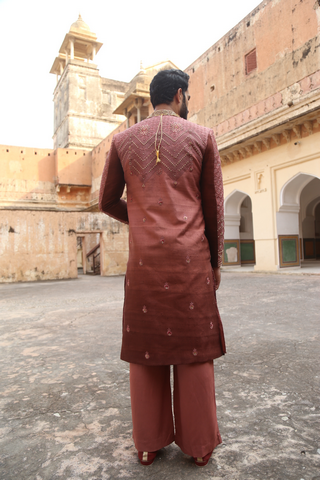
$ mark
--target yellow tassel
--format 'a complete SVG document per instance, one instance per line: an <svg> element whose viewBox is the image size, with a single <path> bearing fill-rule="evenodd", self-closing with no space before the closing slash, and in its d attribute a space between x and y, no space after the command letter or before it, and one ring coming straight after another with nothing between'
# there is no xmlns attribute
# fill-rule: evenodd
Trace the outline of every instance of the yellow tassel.
<svg viewBox="0 0 320 480"><path fill-rule="evenodd" d="M160 157L159 156L159 151L157 148L156 153L157 159L156 160L156 164L160 163L161 161Z"/></svg>

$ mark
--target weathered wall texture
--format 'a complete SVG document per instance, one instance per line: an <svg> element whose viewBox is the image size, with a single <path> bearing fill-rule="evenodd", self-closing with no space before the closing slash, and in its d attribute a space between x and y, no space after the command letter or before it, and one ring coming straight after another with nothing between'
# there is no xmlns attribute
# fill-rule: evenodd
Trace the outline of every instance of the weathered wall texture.
<svg viewBox="0 0 320 480"><path fill-rule="evenodd" d="M124 122L109 135L98 145L92 150L92 183L91 198L92 202L97 202L98 199L101 180L103 169L105 164L106 158L111 146L113 136L118 133L124 131L126 128L126 122Z"/></svg>
<svg viewBox="0 0 320 480"><path fill-rule="evenodd" d="M77 277L76 253L76 242L72 227L75 226L75 218L69 218L72 214L49 212L11 211L0 211L0 254L1 258L0 269L0 282L30 281L51 279L72 278Z"/></svg>
<svg viewBox="0 0 320 480"><path fill-rule="evenodd" d="M85 232L87 252L99 242L99 232L102 232L102 246L101 251L102 275L121 274L125 272L128 253L128 227L120 224L103 213L83 212L91 206L92 160L92 152L76 149L64 149L50 150L19 147L3 146L0 149L0 282L27 281L63 278L73 278L77 276L76 254L77 248L77 235ZM103 168L106 152L105 146L100 151L100 169ZM96 205L100 182L97 182L94 203ZM108 149L110 142L105 142Z"/></svg>
<svg viewBox="0 0 320 480"><path fill-rule="evenodd" d="M239 113L278 93L319 69L319 26L318 3L313 0L304 0L282 1L268 0L263 2L220 40L185 70L190 76L190 93L192 98L190 116L194 121L212 128ZM257 69L247 75L245 69L245 55L255 48L257 55ZM272 106L269 110L283 105L281 96L272 100ZM265 114L265 105L261 105L262 111L258 112L258 116Z"/></svg>
<svg viewBox="0 0 320 480"><path fill-rule="evenodd" d="M91 158L91 152L82 150L60 149L54 150L7 146L0 146L0 206L4 207L14 205L24 207L29 206L33 208L71 208L82 209L90 206L90 191L92 179L91 170L92 163Z"/></svg>
<svg viewBox="0 0 320 480"><path fill-rule="evenodd" d="M54 150L46 149L35 149L22 147L0 146L0 205L11 205L20 202L21 204L28 203L40 202L44 205L54 203L56 195L54 186L55 166Z"/></svg>
<svg viewBox="0 0 320 480"><path fill-rule="evenodd" d="M77 236L83 232L103 231L103 274L108 275L124 273L126 267L128 247L127 242L127 226L120 224L102 213L54 212L15 210L0 210L0 282L10 282L73 278L77 278Z"/></svg>
<svg viewBox="0 0 320 480"><path fill-rule="evenodd" d="M303 238L316 238L315 225L320 225L318 214L320 199L319 187L320 143L320 6L318 0L265 0L242 21L191 65L186 71L190 74L191 120L214 129L221 155L226 203L226 239L232 242L245 239L256 244L256 270L275 270L279 268L279 235L286 234L296 236L302 246ZM101 275L125 274L128 253L128 227L97 211L102 171L114 136L151 112L147 84L158 70L167 66L167 62L142 70L128 83L100 78L96 65L71 59L63 70L55 90L55 143L69 147L51 150L4 146L0 147L0 281L5 282L77 277L77 236L84 236L87 252L100 241ZM248 75L245 70L245 55L255 48L257 55L257 67ZM80 144L84 148L69 148Z"/></svg>
<svg viewBox="0 0 320 480"><path fill-rule="evenodd" d="M127 82L105 79L100 76L96 65L71 59L68 63L61 76L55 89L54 96L54 147L91 149L119 125L125 118L121 115L114 115L113 112L121 102L124 94L128 87Z"/></svg>

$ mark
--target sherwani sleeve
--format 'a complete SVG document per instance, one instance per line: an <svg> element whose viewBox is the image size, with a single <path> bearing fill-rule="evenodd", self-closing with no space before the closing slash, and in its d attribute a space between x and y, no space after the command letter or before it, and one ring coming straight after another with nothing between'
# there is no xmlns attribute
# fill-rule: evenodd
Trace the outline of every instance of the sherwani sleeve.
<svg viewBox="0 0 320 480"><path fill-rule="evenodd" d="M117 151L114 139L113 140L110 149L108 153L102 176L99 197L99 209L113 218L124 223L128 224L127 202L121 199L125 185L124 173Z"/></svg>
<svg viewBox="0 0 320 480"><path fill-rule="evenodd" d="M205 234L208 239L211 257L211 264L213 268L221 267L222 261L224 240L224 209L223 186L220 157L215 139L212 131L210 131L203 160L201 180L201 189L202 203L205 225Z"/></svg>

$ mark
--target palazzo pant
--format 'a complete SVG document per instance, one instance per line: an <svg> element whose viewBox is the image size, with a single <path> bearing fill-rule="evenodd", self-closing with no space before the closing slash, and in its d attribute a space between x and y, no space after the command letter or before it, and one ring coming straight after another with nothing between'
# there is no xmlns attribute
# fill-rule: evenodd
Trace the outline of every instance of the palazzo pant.
<svg viewBox="0 0 320 480"><path fill-rule="evenodd" d="M184 453L193 457L202 457L206 455L222 442L217 422L214 379L213 360L207 362L182 365L174 365L174 382L173 397L174 421L172 412L170 378L170 366L149 366L130 363L130 384L133 430L133 438L137 450L144 452L154 452L168 445L174 441Z"/></svg>

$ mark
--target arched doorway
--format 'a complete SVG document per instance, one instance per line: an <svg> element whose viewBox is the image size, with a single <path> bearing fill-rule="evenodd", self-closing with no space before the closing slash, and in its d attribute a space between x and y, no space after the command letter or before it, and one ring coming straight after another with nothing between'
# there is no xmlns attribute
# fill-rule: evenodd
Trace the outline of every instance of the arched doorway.
<svg viewBox="0 0 320 480"><path fill-rule="evenodd" d="M300 227L302 242L302 254L301 256L303 260L315 260L320 259L320 181L318 178L314 178L302 191L300 201L301 206L300 211L300 221L301 229Z"/></svg>
<svg viewBox="0 0 320 480"><path fill-rule="evenodd" d="M300 266L303 259L316 259L317 252L320 248L317 238L318 226L317 207L320 202L320 179L313 175L303 173L299 173L289 180L283 187L280 194L280 207L277 213L277 229L279 245L279 259L280 267Z"/></svg>
<svg viewBox="0 0 320 480"><path fill-rule="evenodd" d="M246 265L255 264L255 251L253 225L252 208L252 204L250 196L246 193L235 189L231 194L226 197L225 202L225 237L223 261L224 266Z"/></svg>

